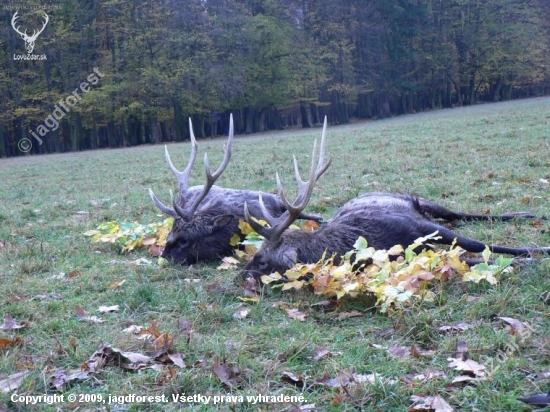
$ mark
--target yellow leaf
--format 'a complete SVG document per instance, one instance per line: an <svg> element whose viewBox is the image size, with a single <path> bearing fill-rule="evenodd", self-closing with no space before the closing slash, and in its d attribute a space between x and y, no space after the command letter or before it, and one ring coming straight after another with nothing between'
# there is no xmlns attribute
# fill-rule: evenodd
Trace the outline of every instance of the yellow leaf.
<svg viewBox="0 0 550 412"><path fill-rule="evenodd" d="M488 246L487 245L482 253L482 257L487 264L491 255L491 252Z"/></svg>
<svg viewBox="0 0 550 412"><path fill-rule="evenodd" d="M234 234L230 239L229 244L234 247L237 246L241 239L239 235L238 234Z"/></svg>
<svg viewBox="0 0 550 412"><path fill-rule="evenodd" d="M91 236L102 233L98 230L89 230L83 233L86 236Z"/></svg>
<svg viewBox="0 0 550 412"><path fill-rule="evenodd" d="M283 291L291 289L295 289L297 290L301 289L305 282L303 281L295 280L291 282L289 282L284 284L282 288Z"/></svg>
<svg viewBox="0 0 550 412"><path fill-rule="evenodd" d="M261 300L257 297L238 297L238 299L244 302L249 303L257 303Z"/></svg>

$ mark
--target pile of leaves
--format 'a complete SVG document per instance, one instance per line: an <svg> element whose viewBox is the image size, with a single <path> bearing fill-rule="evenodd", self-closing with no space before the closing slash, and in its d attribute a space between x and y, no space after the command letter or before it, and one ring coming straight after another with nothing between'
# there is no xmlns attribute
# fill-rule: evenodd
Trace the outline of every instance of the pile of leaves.
<svg viewBox="0 0 550 412"><path fill-rule="evenodd" d="M160 248L164 247L166 243L166 238L172 227L173 223L173 218L168 218L159 223L141 224L137 222L121 222L113 221L102 223L95 229L84 232L84 235L91 237L92 242L97 242L110 243L116 245L122 253L129 252L135 249L144 248L149 250L153 256L158 256L160 253Z"/></svg>
<svg viewBox="0 0 550 412"><path fill-rule="evenodd" d="M513 259L500 257L493 262L489 261L491 253L488 248L482 253L484 262L471 267L459 258L465 251L454 244L447 250L434 248L426 242L437 239L437 232L418 239L406 249L398 245L388 250L376 250L368 245L366 240L361 237L355 242L354 249L341 257L334 255L330 257L323 256L318 262L309 264L298 263L283 274L276 273L260 278L264 284L275 283L274 287L279 287L284 290L299 289L306 285L312 287L315 294L339 298L346 296L355 297L362 295L371 295L377 298L376 306L380 306L381 312L386 312L390 307L398 309L415 301L433 301L437 295L428 288L436 281L445 281L454 276L459 276L464 281L480 282L482 279L494 285L497 281L496 276L505 271L510 271ZM414 252L425 245L429 246L418 253Z"/></svg>

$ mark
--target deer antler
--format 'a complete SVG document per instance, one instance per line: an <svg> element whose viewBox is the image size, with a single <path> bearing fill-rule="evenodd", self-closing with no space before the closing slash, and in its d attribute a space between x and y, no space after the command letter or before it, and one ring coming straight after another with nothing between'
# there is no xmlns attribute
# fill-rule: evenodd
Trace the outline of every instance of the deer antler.
<svg viewBox="0 0 550 412"><path fill-rule="evenodd" d="M185 210L174 200L172 192L170 192L171 198L172 208L165 205L158 199L150 188L149 193L154 203L161 211L170 215L176 218L180 217L186 220L190 220L196 211L198 207L207 195L213 185L223 172L227 166L231 156L233 135L234 133L233 118L231 113L228 141L225 146L223 159L217 170L212 175L207 156L205 152L204 160L206 177L206 182L201 193L194 201L189 210ZM183 200L188 196L188 180L197 155L198 146L195 138L191 118L189 121L190 135L192 146L189 162L183 171L179 171L172 163L167 147L165 145L165 154L166 160L169 166L177 180L179 188L179 195L178 199Z"/></svg>
<svg viewBox="0 0 550 412"><path fill-rule="evenodd" d="M318 160L316 162L317 148L317 140L314 141L310 172L308 181L303 181L300 176L297 159L293 156L295 176L298 186L298 194L293 204L288 201L281 183L278 172L276 176L279 197L287 210L280 217L276 218L271 215L266 208L261 195L259 197L259 204L264 219L266 220L270 227L266 227L261 225L250 216L247 203L245 201L244 210L245 219L255 231L263 236L270 241L275 242L280 239L282 234L297 218L307 205L310 199L315 183L328 168L331 162L330 158L325 162L325 152L327 119L325 115Z"/></svg>

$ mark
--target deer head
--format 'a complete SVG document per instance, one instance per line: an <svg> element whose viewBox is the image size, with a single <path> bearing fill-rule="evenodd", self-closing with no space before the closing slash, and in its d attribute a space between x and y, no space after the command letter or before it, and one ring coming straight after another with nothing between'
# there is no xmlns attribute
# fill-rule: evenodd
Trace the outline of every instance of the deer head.
<svg viewBox="0 0 550 412"><path fill-rule="evenodd" d="M21 35L21 36L25 42L25 47L28 54L30 54L34 51L35 42L38 37L44 30L49 21L49 17L44 11L44 20L42 28L39 30L33 30L33 34L31 36L27 35L27 31L23 32L19 31L19 26L16 27L16 21L18 17L18 11L16 11L12 18L11 24L13 28L17 33Z"/></svg>
<svg viewBox="0 0 550 412"><path fill-rule="evenodd" d="M231 156L233 135L233 119L231 114L228 140L225 146L223 159L217 170L212 174L209 164L207 154L205 154L204 159L206 182L202 187L188 188L189 177L196 158L198 146L194 134L191 119L189 119L189 124L191 143L191 153L187 166L183 171L179 171L172 163L167 147L165 145L165 157L169 166L177 180L179 188L178 198L175 202L172 192L170 192L172 206L167 206L158 199L150 188L149 193L155 205L163 212L174 217L174 224L167 238L167 242L162 257L168 257L178 263L194 263L200 260L209 260L217 258L218 243L222 241L215 233L222 230L235 218L232 214L225 214L223 208L217 207L205 207L203 211L198 209L211 190L215 182L220 176L228 165ZM212 203L216 203L215 198ZM228 246L224 244L224 249Z"/></svg>
<svg viewBox="0 0 550 412"><path fill-rule="evenodd" d="M261 274L267 274L277 271L282 273L294 265L297 261L299 244L305 239L297 239L306 232L299 231L286 231L306 207L310 199L315 183L330 165L331 159L324 161L327 120L325 116L318 158L317 157L317 140L314 141L309 178L306 182L301 179L297 158L293 157L295 177L298 187L298 194L292 205L288 200L277 172L276 177L279 197L287 210L279 217L272 216L265 207L261 194L258 199L262 213L262 217L269 225L264 227L251 217L246 202L244 206L245 219L257 233L261 234L265 239L261 248L241 272L240 278L249 274L255 277Z"/></svg>

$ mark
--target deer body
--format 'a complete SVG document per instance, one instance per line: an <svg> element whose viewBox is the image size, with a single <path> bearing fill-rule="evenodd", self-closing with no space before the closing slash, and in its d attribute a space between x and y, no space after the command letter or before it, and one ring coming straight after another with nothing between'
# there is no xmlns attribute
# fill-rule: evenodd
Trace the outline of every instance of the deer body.
<svg viewBox="0 0 550 412"><path fill-rule="evenodd" d="M239 274L240 278L250 276L256 278L276 271L282 274L297 263L314 263L321 259L325 252L328 257L333 254L342 255L351 250L357 239L362 236L367 240L368 244L376 249L388 249L395 245L410 246L417 239L431 234L437 231L440 238L434 242L449 245L456 241L457 245L470 252L482 252L486 246L482 242L462 236L451 230L435 222L431 218L447 221L464 220L508 220L518 216L529 217L535 216L523 212L492 216L469 214L454 212L438 204L410 196L390 193L368 193L351 200L342 206L330 220L314 232L287 230L294 218L307 204L315 182L328 167L330 161L324 163L324 150L325 130L323 130L320 155L316 166L313 160L308 182L303 182L299 175L297 163L295 158L295 171L299 189L297 200L292 205L287 201L281 184L277 176L279 195L288 210L280 217L275 218L262 208L262 215L271 226L264 227L255 223L246 209L245 216L254 229L265 237L262 247ZM550 253L550 248L517 248L489 245L491 252L509 254L517 256L535 253ZM315 156L316 150L314 145L312 160Z"/></svg>

